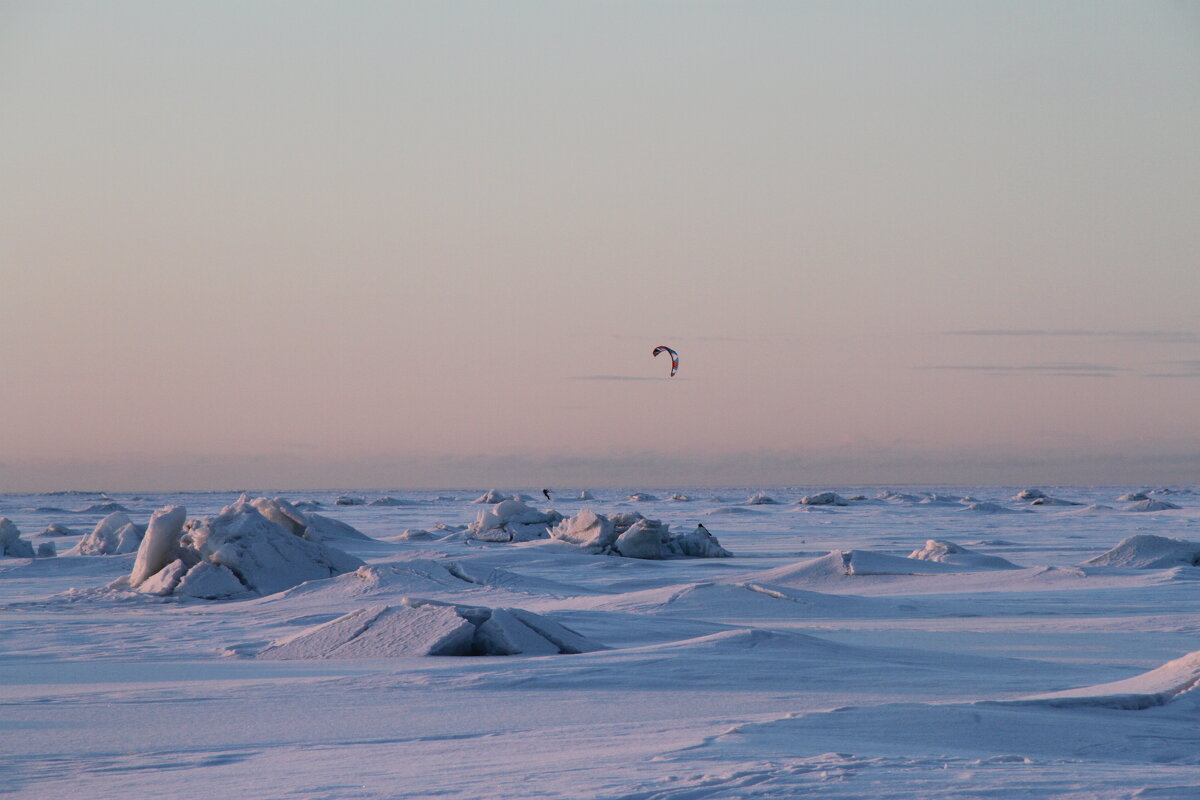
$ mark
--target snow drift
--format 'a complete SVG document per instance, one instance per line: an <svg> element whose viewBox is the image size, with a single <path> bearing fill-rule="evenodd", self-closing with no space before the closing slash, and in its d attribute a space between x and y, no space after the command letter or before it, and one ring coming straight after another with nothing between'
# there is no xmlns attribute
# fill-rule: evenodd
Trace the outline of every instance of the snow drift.
<svg viewBox="0 0 1200 800"><path fill-rule="evenodd" d="M456 605L415 598L404 598L399 606L377 606L360 609L272 644L257 656L266 659L316 659L414 656L553 655L589 652L606 648L572 630L539 615L517 608L493 608Z"/></svg>
<svg viewBox="0 0 1200 800"><path fill-rule="evenodd" d="M982 554L948 541L928 539L923 548L913 551L907 558L950 564L977 569L1019 569L1017 565L1001 557Z"/></svg>
<svg viewBox="0 0 1200 800"><path fill-rule="evenodd" d="M1124 510L1131 512L1150 512L1168 510L1176 510L1180 508L1178 505L1165 501L1153 499L1145 499L1126 506Z"/></svg>
<svg viewBox="0 0 1200 800"><path fill-rule="evenodd" d="M1102 554L1082 563L1086 566L1107 566L1142 569L1170 568L1185 565L1193 566L1200 565L1200 543L1146 534L1140 534L1122 540L1119 544Z"/></svg>
<svg viewBox="0 0 1200 800"><path fill-rule="evenodd" d="M850 503L835 492L828 491L811 495L807 495L801 498L799 503L805 505L823 505L848 506Z"/></svg>

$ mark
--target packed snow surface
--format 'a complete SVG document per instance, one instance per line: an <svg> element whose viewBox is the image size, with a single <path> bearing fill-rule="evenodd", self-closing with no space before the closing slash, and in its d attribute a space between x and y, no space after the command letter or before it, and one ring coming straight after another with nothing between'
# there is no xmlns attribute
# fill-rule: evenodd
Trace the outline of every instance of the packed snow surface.
<svg viewBox="0 0 1200 800"><path fill-rule="evenodd" d="M1160 569L1184 565L1189 566L1200 566L1200 543L1146 534L1138 534L1122 541L1111 549L1084 562L1085 565L1098 566L1110 566L1141 569Z"/></svg>
<svg viewBox="0 0 1200 800"><path fill-rule="evenodd" d="M794 487L636 486L605 490L535 486L503 491L363 489L294 493L0 495L1 728L0 787L13 798L445 798L451 800L519 797L666 800L744 798L1200 798L1200 500L1193 487ZM58 558L37 558L40 546L57 546Z"/></svg>

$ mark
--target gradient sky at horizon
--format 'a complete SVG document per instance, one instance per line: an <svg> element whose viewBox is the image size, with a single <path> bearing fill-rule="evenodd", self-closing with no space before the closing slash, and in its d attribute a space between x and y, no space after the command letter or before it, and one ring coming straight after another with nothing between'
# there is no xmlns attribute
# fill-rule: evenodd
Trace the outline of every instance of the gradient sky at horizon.
<svg viewBox="0 0 1200 800"><path fill-rule="evenodd" d="M1200 5L1181 2L866 2L162 3L0 2L0 491L536 485L815 485L916 482L1195 483L1200 475ZM649 351L660 343L680 350L679 377Z"/></svg>

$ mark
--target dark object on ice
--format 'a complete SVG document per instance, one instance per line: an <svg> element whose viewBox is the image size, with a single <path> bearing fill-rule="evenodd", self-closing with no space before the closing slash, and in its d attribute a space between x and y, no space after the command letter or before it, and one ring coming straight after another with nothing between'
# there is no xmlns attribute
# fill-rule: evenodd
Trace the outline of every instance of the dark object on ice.
<svg viewBox="0 0 1200 800"><path fill-rule="evenodd" d="M548 502L551 498L550 493L548 489L543 489L542 492Z"/></svg>

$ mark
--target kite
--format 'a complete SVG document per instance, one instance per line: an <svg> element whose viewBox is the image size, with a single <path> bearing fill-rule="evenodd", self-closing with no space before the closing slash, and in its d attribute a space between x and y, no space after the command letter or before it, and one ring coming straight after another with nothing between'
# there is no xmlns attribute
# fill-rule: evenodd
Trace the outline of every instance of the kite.
<svg viewBox="0 0 1200 800"><path fill-rule="evenodd" d="M665 346L656 346L652 352L652 356L657 357L659 354L664 352L670 354L671 360L671 366L670 377L675 376L679 366L679 358L677 352L670 348Z"/></svg>

